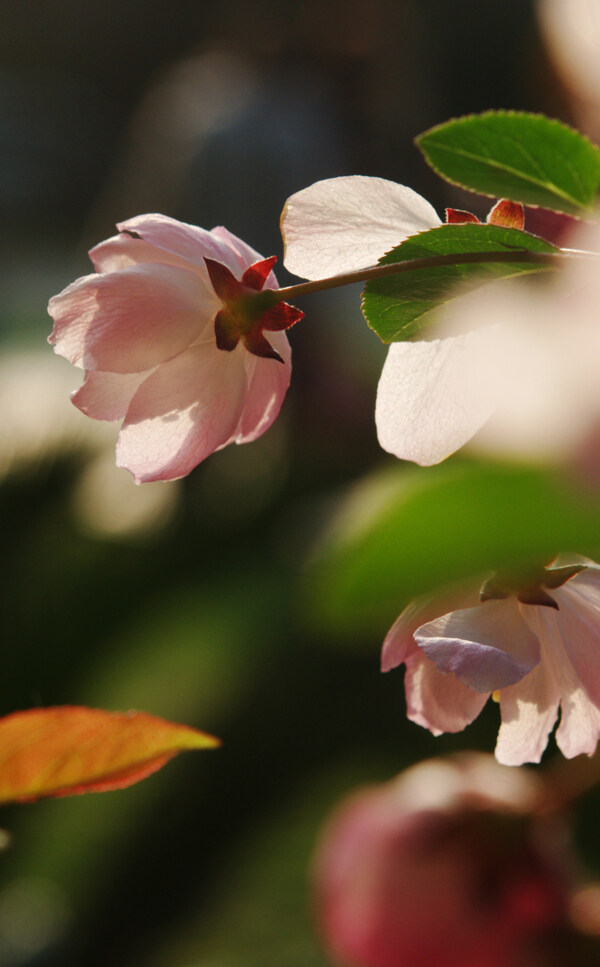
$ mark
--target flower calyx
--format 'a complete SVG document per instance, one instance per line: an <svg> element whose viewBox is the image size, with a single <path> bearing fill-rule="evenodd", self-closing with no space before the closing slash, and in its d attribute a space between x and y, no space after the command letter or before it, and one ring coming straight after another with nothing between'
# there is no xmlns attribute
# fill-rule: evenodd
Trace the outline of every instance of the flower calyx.
<svg viewBox="0 0 600 967"><path fill-rule="evenodd" d="M518 601L524 604L550 607L559 610L559 605L546 589L555 590L586 568L586 564L575 564L556 567L532 567L518 573L514 572L506 573L498 572L483 583L479 596L482 603L489 600L500 600L515 595Z"/></svg>
<svg viewBox="0 0 600 967"><path fill-rule="evenodd" d="M234 351L240 339L248 351L259 357L273 359L283 363L283 359L265 337L264 331L280 331L288 329L305 315L302 311L283 301L277 301L277 290L269 288L262 291L276 260L275 256L254 263L246 269L241 280L237 280L228 267L218 261L208 258L204 259L211 282L216 294L224 305L216 315L214 325L217 347L226 352Z"/></svg>
<svg viewBox="0 0 600 967"><path fill-rule="evenodd" d="M524 230L524 209L522 204L505 199L500 199L492 208L486 218L486 223L500 227ZM446 224L474 223L481 224L480 220L473 214L467 211L451 208L446 208Z"/></svg>

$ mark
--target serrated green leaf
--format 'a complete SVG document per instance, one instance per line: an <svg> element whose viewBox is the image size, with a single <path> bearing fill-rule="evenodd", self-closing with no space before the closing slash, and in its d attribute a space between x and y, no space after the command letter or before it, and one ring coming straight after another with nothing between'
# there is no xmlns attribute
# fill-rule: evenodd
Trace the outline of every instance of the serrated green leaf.
<svg viewBox="0 0 600 967"><path fill-rule="evenodd" d="M314 613L330 629L345 634L375 629L383 633L408 601L432 590L498 569L507 570L530 561L545 562L561 551L575 552L597 559L600 554L600 498L578 492L556 473L528 466L456 462L425 469L398 468L365 480L351 494L325 540L311 574L309 599Z"/></svg>
<svg viewBox="0 0 600 967"><path fill-rule="evenodd" d="M432 128L414 139L430 166L444 179L468 190L493 197L503 197L529 205L539 206L574 215L592 212L600 182L600 150L580 133L562 123L543 116L523 112L492 111L455 119Z"/></svg>
<svg viewBox="0 0 600 967"><path fill-rule="evenodd" d="M418 335L426 324L432 321L432 313L442 304L463 293L464 284L472 280L487 281L545 270L547 266L508 261L504 262L460 264L431 267L370 280L363 291L362 310L369 325L385 343L410 339ZM386 264L439 255L462 255L466 253L477 253L527 251L539 253L554 253L558 250L546 241L522 231L492 225L471 223L441 226L408 238L381 259L379 264Z"/></svg>

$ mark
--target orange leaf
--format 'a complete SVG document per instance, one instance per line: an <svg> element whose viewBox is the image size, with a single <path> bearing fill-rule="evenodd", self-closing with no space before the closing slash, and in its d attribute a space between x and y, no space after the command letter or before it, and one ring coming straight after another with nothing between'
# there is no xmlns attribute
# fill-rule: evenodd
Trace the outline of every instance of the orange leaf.
<svg viewBox="0 0 600 967"><path fill-rule="evenodd" d="M123 788L144 778L160 768L178 752L189 749L211 748L220 745L219 740L195 729L170 722L143 712L118 713L76 706L62 706L17 712L0 719L0 803L34 800L43 797L53 797Z"/></svg>

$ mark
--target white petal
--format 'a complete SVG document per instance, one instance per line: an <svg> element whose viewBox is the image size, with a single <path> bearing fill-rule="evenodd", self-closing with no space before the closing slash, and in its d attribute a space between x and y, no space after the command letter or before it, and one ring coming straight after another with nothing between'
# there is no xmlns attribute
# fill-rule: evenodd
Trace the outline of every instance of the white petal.
<svg viewBox="0 0 600 967"><path fill-rule="evenodd" d="M490 334L488 330L478 330L467 334L429 342L395 343L391 345L378 386L375 417L380 446L400 459L410 460L424 466L438 463L466 443L488 419L494 410L498 397L497 381L491 378L488 370L492 361L489 354Z"/></svg>
<svg viewBox="0 0 600 967"><path fill-rule="evenodd" d="M559 686L547 663L543 661L518 683L501 691L500 700L502 723L499 731L495 754L498 761L505 765L520 765L526 762L539 762L547 743L549 734L557 718L559 699Z"/></svg>
<svg viewBox="0 0 600 967"><path fill-rule="evenodd" d="M566 610L565 601L571 598L567 584L553 593L560 607L558 612L549 609L537 607L528 609L528 622L536 624L542 648L542 660L556 683L560 694L561 722L556 734L557 744L565 756L570 758L580 754L594 754L600 734L600 709L598 705L598 638L593 636L575 607Z"/></svg>
<svg viewBox="0 0 600 967"><path fill-rule="evenodd" d="M288 198L281 215L281 227L284 243L284 264L289 271L308 279L318 279L375 265L378 259L411 235L441 225L440 219L431 205L421 196L409 188L384 179L361 176L347 176L320 181Z"/></svg>

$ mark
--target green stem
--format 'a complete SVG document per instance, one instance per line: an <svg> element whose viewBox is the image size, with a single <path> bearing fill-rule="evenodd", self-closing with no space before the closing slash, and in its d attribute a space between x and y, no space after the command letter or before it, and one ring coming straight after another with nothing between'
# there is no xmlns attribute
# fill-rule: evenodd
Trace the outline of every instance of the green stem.
<svg viewBox="0 0 600 967"><path fill-rule="evenodd" d="M564 260L598 258L596 253L574 250L564 250L547 253L534 252L526 250L514 251L458 253L425 257L373 266L363 269L319 280L305 282L273 290L273 301L288 301L317 292L398 274L449 265L481 263L521 263L546 266L550 268L559 266Z"/></svg>

